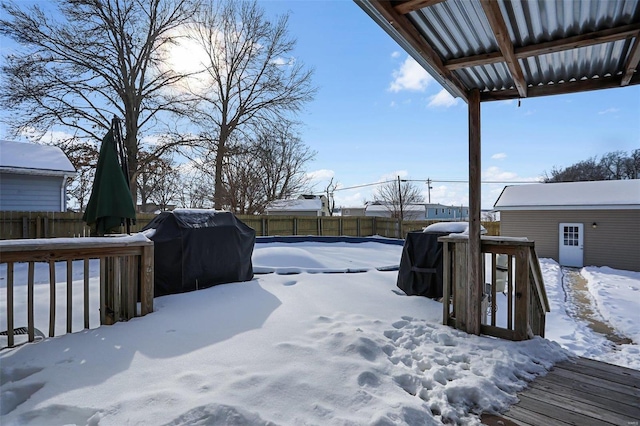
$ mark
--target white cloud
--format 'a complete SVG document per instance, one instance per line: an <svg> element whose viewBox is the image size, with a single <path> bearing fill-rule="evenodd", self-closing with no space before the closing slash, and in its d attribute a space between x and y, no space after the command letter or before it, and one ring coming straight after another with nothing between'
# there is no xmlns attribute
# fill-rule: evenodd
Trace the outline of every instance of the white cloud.
<svg viewBox="0 0 640 426"><path fill-rule="evenodd" d="M394 70L392 74L393 80L389 88L390 92L398 92L403 90L418 91L424 91L429 84L433 79L413 58L409 57L401 64L399 69Z"/></svg>
<svg viewBox="0 0 640 426"><path fill-rule="evenodd" d="M399 178L398 177L398 176L402 179L406 179L409 175L408 171L404 170L399 170L397 171L393 171L389 173L383 174L378 181L383 182L395 179Z"/></svg>
<svg viewBox="0 0 640 426"><path fill-rule="evenodd" d="M306 173L307 178L308 178L312 181L316 182L323 181L327 181L334 177L336 173L332 170L324 169L318 169L320 170L313 171Z"/></svg>
<svg viewBox="0 0 640 426"><path fill-rule="evenodd" d="M458 103L458 99L450 95L449 92L442 88L436 95L429 97L428 107L443 107L447 108L453 106L454 106Z"/></svg>
<svg viewBox="0 0 640 426"><path fill-rule="evenodd" d="M20 136L25 138L33 142L52 143L63 141L68 141L74 139L73 135L64 131L48 130L44 132L39 131L33 127L23 127L20 132Z"/></svg>
<svg viewBox="0 0 640 426"><path fill-rule="evenodd" d="M396 58L400 57L401 54L400 51L396 51L392 52L391 56L392 58Z"/></svg>
<svg viewBox="0 0 640 426"><path fill-rule="evenodd" d="M397 107L397 103L395 101L391 101L390 106L390 107L394 108Z"/></svg>
<svg viewBox="0 0 640 426"><path fill-rule="evenodd" d="M273 64L281 66L288 65L290 66L294 64L295 62L295 58L289 58L287 59L282 57L278 57L272 61Z"/></svg>
<svg viewBox="0 0 640 426"><path fill-rule="evenodd" d="M500 168L495 166L491 166L482 172L482 180L489 181L499 181L503 182L516 181L526 181L535 182L539 181L540 177L521 177L516 173L503 170Z"/></svg>
<svg viewBox="0 0 640 426"><path fill-rule="evenodd" d="M502 160L508 157L506 153L497 153L493 155L492 154L491 159L498 160Z"/></svg>
<svg viewBox="0 0 640 426"><path fill-rule="evenodd" d="M598 112L599 115L603 115L611 113L616 113L620 111L620 109L616 108L609 108Z"/></svg>

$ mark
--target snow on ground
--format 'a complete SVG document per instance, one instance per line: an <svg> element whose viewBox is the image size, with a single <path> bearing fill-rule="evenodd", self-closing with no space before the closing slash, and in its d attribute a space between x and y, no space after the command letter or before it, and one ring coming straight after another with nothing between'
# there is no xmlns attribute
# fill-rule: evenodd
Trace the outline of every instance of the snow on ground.
<svg viewBox="0 0 640 426"><path fill-rule="evenodd" d="M560 345L580 355L594 353L605 358L611 347L601 343L592 331L568 317L563 306L561 268L553 261L542 259L542 268L553 311L547 318L547 337L558 342L538 338L523 342L510 342L487 337L472 336L440 324L443 305L427 298L400 295L396 286L397 271L377 271L374 267L398 264L402 247L376 243L343 245L317 244L303 245L257 245L253 264L259 268L293 268L303 273L258 275L250 282L221 285L195 292L156 298L154 313L123 323L82 331L0 352L0 420L3 425L87 424L92 425L172 425L187 424L254 425L396 425L439 424L444 421L459 424L478 424L477 412L502 410L516 401L516 392L570 353ZM612 284L604 303L616 300L618 276L630 279L624 285L639 288L640 277L606 269L588 270L598 274L597 283ZM48 311L48 283L36 284L37 311ZM309 273L338 269L367 270L361 273ZM637 303L623 306L631 317L639 307ZM6 292L2 291L0 311L6 310ZM23 285L15 289L16 299L26 294Z"/></svg>

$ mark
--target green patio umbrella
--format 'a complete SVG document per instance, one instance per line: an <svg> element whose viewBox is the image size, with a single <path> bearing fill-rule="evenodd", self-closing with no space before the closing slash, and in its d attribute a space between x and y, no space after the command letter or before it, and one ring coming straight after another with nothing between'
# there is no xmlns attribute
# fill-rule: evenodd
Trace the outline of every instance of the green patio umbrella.
<svg viewBox="0 0 640 426"><path fill-rule="evenodd" d="M119 120L114 117L111 128L103 139L96 170L91 195L82 219L92 228L92 233L102 235L121 225L126 224L128 234L130 230L130 224L135 222L135 207L130 192L126 162L121 136Z"/></svg>

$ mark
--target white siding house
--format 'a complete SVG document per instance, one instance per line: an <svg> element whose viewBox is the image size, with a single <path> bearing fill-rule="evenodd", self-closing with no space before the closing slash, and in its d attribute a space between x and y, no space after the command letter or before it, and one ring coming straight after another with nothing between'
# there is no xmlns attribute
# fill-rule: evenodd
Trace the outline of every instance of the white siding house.
<svg viewBox="0 0 640 426"><path fill-rule="evenodd" d="M285 200L275 200L269 203L269 204L265 209L266 215L293 216L324 216L322 200L318 199L289 199Z"/></svg>
<svg viewBox="0 0 640 426"><path fill-rule="evenodd" d="M76 172L72 164L60 148L52 146L18 142L0 141L0 211L52 211L59 212L66 211L66 190L67 178L74 176Z"/></svg>
<svg viewBox="0 0 640 426"><path fill-rule="evenodd" d="M423 220L427 219L427 212L425 204L408 204L403 206L403 216L404 220ZM387 204L376 204L372 203L366 205L365 212L365 216L374 217L387 217L389 218L394 216L394 206Z"/></svg>

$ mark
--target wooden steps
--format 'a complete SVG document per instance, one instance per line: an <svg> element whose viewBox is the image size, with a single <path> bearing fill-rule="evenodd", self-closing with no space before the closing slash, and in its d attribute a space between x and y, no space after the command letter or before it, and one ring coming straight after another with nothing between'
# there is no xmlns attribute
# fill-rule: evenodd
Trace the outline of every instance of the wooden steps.
<svg viewBox="0 0 640 426"><path fill-rule="evenodd" d="M537 378L525 390L518 394L519 402L500 416L482 415L483 424L492 425L531 425L535 426L572 425L595 425L640 426L640 371L583 358L578 358L557 364L546 376Z"/></svg>

